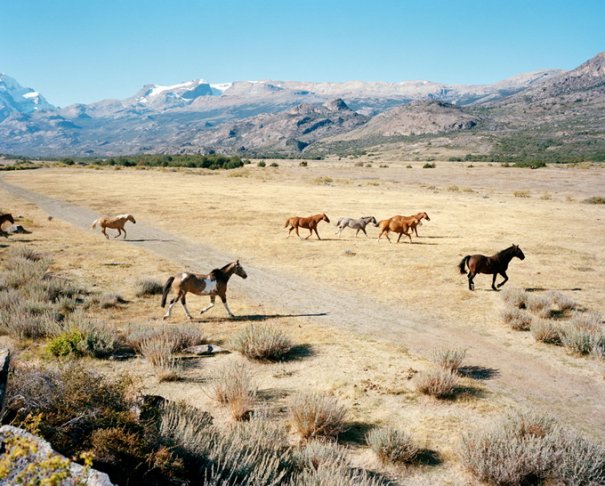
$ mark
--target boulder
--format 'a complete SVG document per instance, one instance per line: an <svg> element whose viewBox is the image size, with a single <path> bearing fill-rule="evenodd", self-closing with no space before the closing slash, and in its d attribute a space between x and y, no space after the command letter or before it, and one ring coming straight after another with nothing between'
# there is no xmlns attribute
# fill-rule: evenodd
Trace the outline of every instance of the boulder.
<svg viewBox="0 0 605 486"><path fill-rule="evenodd" d="M7 462L7 470L0 484L44 484L42 480L67 474L67 478L61 480L60 485L65 486L80 484L85 484L89 486L114 486L106 474L73 462L54 451L47 441L19 428L9 425L5 425L0 428L0 446L3 451L2 459Z"/></svg>

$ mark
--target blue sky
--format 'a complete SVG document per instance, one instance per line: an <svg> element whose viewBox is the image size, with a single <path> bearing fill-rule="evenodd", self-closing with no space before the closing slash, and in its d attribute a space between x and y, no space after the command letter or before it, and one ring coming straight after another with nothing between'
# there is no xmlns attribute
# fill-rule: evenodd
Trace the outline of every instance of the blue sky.
<svg viewBox="0 0 605 486"><path fill-rule="evenodd" d="M129 97L146 83L171 84L202 77L211 82L260 79L326 81L364 80L371 81L395 81L422 79L440 82L471 84L494 82L519 73L546 68L571 69L605 49L605 0L524 0L458 0L373 0L314 0L308 1L218 0L211 2L196 0L0 0L0 71L41 92L52 103L63 107L71 103Z"/></svg>

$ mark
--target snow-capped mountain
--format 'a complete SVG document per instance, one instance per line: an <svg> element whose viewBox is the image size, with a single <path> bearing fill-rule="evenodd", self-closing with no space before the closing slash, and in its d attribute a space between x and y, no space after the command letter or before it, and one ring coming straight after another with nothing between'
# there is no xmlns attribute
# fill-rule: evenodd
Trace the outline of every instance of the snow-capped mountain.
<svg viewBox="0 0 605 486"><path fill-rule="evenodd" d="M33 89L21 86L16 80L0 72L0 121L4 120L10 113L29 114L40 111L52 111L56 108L45 100L42 95Z"/></svg>

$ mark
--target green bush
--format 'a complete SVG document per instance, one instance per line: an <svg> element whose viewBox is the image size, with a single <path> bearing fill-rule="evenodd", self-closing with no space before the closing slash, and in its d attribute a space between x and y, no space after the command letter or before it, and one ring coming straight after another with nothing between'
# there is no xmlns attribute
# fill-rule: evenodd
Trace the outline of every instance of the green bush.
<svg viewBox="0 0 605 486"><path fill-rule="evenodd" d="M77 330L74 330L62 333L49 341L47 348L50 353L55 356L60 357L74 356L79 357L83 355L81 349L85 338L81 332Z"/></svg>
<svg viewBox="0 0 605 486"><path fill-rule="evenodd" d="M266 163L263 161L259 161L257 164L258 167L264 167L262 168L266 167Z"/></svg>

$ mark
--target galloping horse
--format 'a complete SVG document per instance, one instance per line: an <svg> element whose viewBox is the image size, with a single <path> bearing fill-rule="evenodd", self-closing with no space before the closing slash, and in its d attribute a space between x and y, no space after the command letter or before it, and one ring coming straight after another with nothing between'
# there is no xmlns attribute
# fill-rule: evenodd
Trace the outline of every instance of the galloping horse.
<svg viewBox="0 0 605 486"><path fill-rule="evenodd" d="M419 236L417 232L417 227L422 224L421 221L423 219L427 219L425 220L430 221L430 219L427 213L425 212L420 212L416 214L411 217L417 218L419 222L418 224L414 226L413 230L416 235L416 237L420 237Z"/></svg>
<svg viewBox="0 0 605 486"><path fill-rule="evenodd" d="M474 284L473 280L476 274L480 273L489 274L493 274L492 289L497 290L495 283L498 273L505 279L497 285L498 288L502 287L508 279L506 272L509 264L513 257L517 257L521 260L525 260L525 256L519 246L514 244L490 257L479 254L465 256L458 265L461 274L466 274L465 265L468 266L468 280L469 290L474 290Z"/></svg>
<svg viewBox="0 0 605 486"><path fill-rule="evenodd" d="M104 234L107 239L110 239L106 232L106 228L117 229L119 234L114 237L115 238L119 237L123 230L124 234L124 240L126 237L126 231L124 227L126 222L130 221L136 224L134 217L130 214L121 214L113 217L109 216L102 216L97 219L92 223L91 228L94 229L98 223L102 229L102 233Z"/></svg>
<svg viewBox="0 0 605 486"><path fill-rule="evenodd" d="M308 239L313 233L314 230L318 239L321 239L317 231L317 226L320 221L324 221L330 223L328 216L324 213L319 214L304 218L300 217L292 217L287 220L284 227L287 228L290 226L289 230L288 239L293 229L295 230L297 235L302 239L299 234L298 227L302 228L309 229L310 233L305 239Z"/></svg>
<svg viewBox="0 0 605 486"><path fill-rule="evenodd" d="M379 227L380 231L378 238L379 241L381 237L384 234L390 243L389 232L400 233L396 243L399 243L402 235L405 234L409 239L412 244L412 238L408 231L414 229L420 221L414 217L394 216L394 217L378 222L375 226Z"/></svg>
<svg viewBox="0 0 605 486"><path fill-rule="evenodd" d="M215 306L215 299L217 295L220 297L230 317L235 317L228 307L226 294L228 281L234 273L244 279L248 276L238 260L227 264L221 268L212 270L209 275L197 274L185 272L168 278L163 288L163 293L161 303L161 308L165 307L168 294L172 287L178 294L171 300L167 311L163 319L170 317L172 308L179 299L183 307L188 318L193 319L186 306L186 297L187 293L192 293L196 295L206 295L210 296L211 303L200 312L202 314Z"/></svg>
<svg viewBox="0 0 605 486"><path fill-rule="evenodd" d="M358 236L359 231L363 231L367 239L368 237L365 227L370 223L377 224L375 217L371 216L363 217L358 219L348 218L344 217L339 219L337 223L338 231L334 234L338 234L340 239L342 231L347 227L357 230L355 236Z"/></svg>

